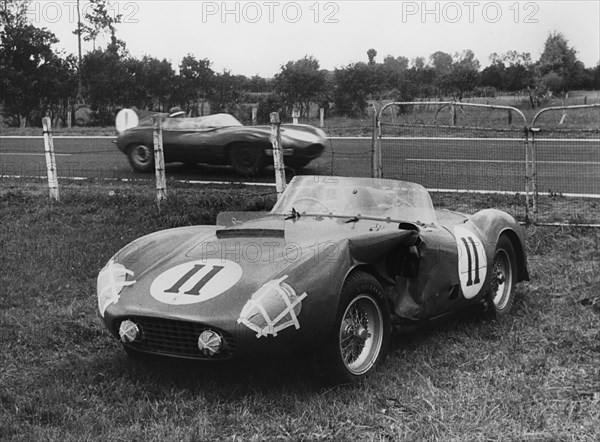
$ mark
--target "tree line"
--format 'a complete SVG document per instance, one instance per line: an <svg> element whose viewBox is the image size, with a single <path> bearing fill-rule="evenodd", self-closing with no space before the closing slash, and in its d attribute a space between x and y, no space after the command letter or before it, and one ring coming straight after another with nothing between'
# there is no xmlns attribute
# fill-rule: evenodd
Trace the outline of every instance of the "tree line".
<svg viewBox="0 0 600 442"><path fill-rule="evenodd" d="M501 92L526 92L532 107L540 106L549 96L579 89L600 89L600 64L588 69L584 66L563 34L556 32L549 34L540 58L534 62L530 54L512 51L502 54L490 54L490 65L483 69L471 50L449 54L441 51L411 60L405 57L388 55L378 62L376 48L368 49L365 60L329 71L320 68L319 60L309 55L283 64L273 78L251 77L213 70L211 61L187 54L175 69L169 61L147 56L137 58L128 53L125 43L116 37L115 25L120 18L107 15L107 0L90 0L94 6L74 32L77 38L94 42L94 48L85 54L67 55L52 48L59 40L49 30L38 28L28 21L25 11L29 0L2 0L0 7L0 102L5 123L14 126L38 125L43 116L50 116L65 126L69 117L79 125L111 125L118 110L127 106L159 112L179 107L192 116L203 115L209 108L211 113L226 112L249 119L249 114L244 107L251 103L258 104L259 120L266 123L270 111L277 110L288 117L295 108L305 117L316 107L323 107L329 112L346 116L363 116L370 100L411 101L417 99L451 99L459 101L472 96L492 97ZM103 33L109 34L111 40L104 48L96 46L96 38Z"/></svg>

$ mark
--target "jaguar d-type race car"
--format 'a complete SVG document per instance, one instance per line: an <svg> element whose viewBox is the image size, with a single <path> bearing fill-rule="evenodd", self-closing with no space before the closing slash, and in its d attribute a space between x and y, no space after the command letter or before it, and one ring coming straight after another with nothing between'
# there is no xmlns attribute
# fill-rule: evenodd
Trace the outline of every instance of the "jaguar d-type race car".
<svg viewBox="0 0 600 442"><path fill-rule="evenodd" d="M472 215L434 209L428 192L420 185L395 180L312 176L295 176L271 212L221 213L215 226L191 226L158 231L134 241L113 256L99 274L97 288L99 312L108 330L121 341L127 353L139 356L146 354L210 361L217 361L258 354L271 355L294 349L313 350L327 372L339 381L350 382L368 375L386 356L392 328L410 327L453 312L477 307L493 316L506 314L513 304L516 283L528 279L523 230L509 214L489 208Z"/></svg>
<svg viewBox="0 0 600 442"><path fill-rule="evenodd" d="M238 174L246 176L258 173L264 167L273 163L272 157L271 126L245 126L234 117L228 114L218 114L194 118L172 118L164 114L158 114L162 119L163 145L165 162L182 162L188 164L204 163L212 165L231 165ZM281 142L286 166L296 169L300 169L323 153L327 140L326 135L322 130L309 125L300 125L282 124L281 129ZM117 146L127 157L134 170L142 172L154 171L153 130L153 115L147 115L134 126L121 131L116 140Z"/></svg>

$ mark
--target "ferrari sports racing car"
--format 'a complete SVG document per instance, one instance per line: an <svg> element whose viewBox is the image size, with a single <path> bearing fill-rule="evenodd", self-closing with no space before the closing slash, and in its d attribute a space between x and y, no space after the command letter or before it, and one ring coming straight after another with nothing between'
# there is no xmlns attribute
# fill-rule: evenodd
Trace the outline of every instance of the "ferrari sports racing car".
<svg viewBox="0 0 600 442"><path fill-rule="evenodd" d="M513 305L516 283L528 279L524 234L519 224L505 212L488 208L473 215L434 209L428 192L419 184L383 179L307 176L295 176L271 212L221 213L215 226L191 226L158 231L134 241L113 256L99 274L97 288L99 312L109 332L121 341L127 353L138 356L145 354L208 361L220 361L247 356L270 355L301 349L313 351L320 366L337 381L352 382L369 374L385 359L392 330L415 327L423 322L466 309L484 311L491 316L506 315Z"/></svg>
<svg viewBox="0 0 600 442"><path fill-rule="evenodd" d="M257 173L264 167L273 163L272 157L271 130L270 126L245 126L234 117L228 114L218 114L194 118L170 118L165 114L159 114L162 118L164 162L181 162L189 164L204 163L215 165L231 165L239 175L251 175ZM293 125L285 124L281 126L282 144L285 165L295 169L300 169L323 153L327 141L326 134L320 129L307 125ZM134 170L142 172L154 171L153 134L153 115L148 115L135 126L122 131L116 139L117 146L127 157Z"/></svg>

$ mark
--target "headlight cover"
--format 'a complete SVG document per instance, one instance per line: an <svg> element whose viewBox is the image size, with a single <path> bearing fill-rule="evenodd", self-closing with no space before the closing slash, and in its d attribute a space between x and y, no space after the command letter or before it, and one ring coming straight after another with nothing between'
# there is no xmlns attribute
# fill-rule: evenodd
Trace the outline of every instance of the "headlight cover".
<svg viewBox="0 0 600 442"><path fill-rule="evenodd" d="M134 284L137 281L133 280L126 281L128 276L134 277L134 273L130 270L126 269L122 264L115 262L113 257L100 272L97 279L97 286L98 308L101 316L104 317L105 312L109 305L114 304L118 302L120 293L124 287Z"/></svg>
<svg viewBox="0 0 600 442"><path fill-rule="evenodd" d="M281 278L269 281L259 288L252 296L244 306L237 321L239 324L243 324L257 333L256 338L269 335L277 336L278 332L286 328L293 326L299 330L300 325L297 317L301 309L301 301L308 296L306 292L298 296L293 288L288 284L282 281L289 277L286 275Z"/></svg>

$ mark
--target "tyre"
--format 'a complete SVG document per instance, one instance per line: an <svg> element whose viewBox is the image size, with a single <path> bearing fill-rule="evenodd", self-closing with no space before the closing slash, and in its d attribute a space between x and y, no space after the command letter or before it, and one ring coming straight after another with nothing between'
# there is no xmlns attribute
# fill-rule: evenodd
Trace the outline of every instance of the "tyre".
<svg viewBox="0 0 600 442"><path fill-rule="evenodd" d="M501 235L497 244L493 263L490 287L487 298L488 308L488 315L491 319L503 316L509 313L514 303L516 279L516 256L513 245L507 236Z"/></svg>
<svg viewBox="0 0 600 442"><path fill-rule="evenodd" d="M249 143L239 143L231 146L229 154L231 166L232 166L236 173L242 176L250 176L258 174L264 165L264 157L261 149L260 148Z"/></svg>
<svg viewBox="0 0 600 442"><path fill-rule="evenodd" d="M133 169L139 172L152 172L154 169L154 152L153 147L143 144L136 144L129 147L127 151L127 155L129 162Z"/></svg>
<svg viewBox="0 0 600 442"><path fill-rule="evenodd" d="M354 383L362 380L369 375L385 360L388 351L391 332L391 322L389 305L385 299L381 285L374 277L367 273L358 271L351 274L345 282L341 293L340 302L333 332L322 349L317 367L324 369L324 373L333 383Z"/></svg>

